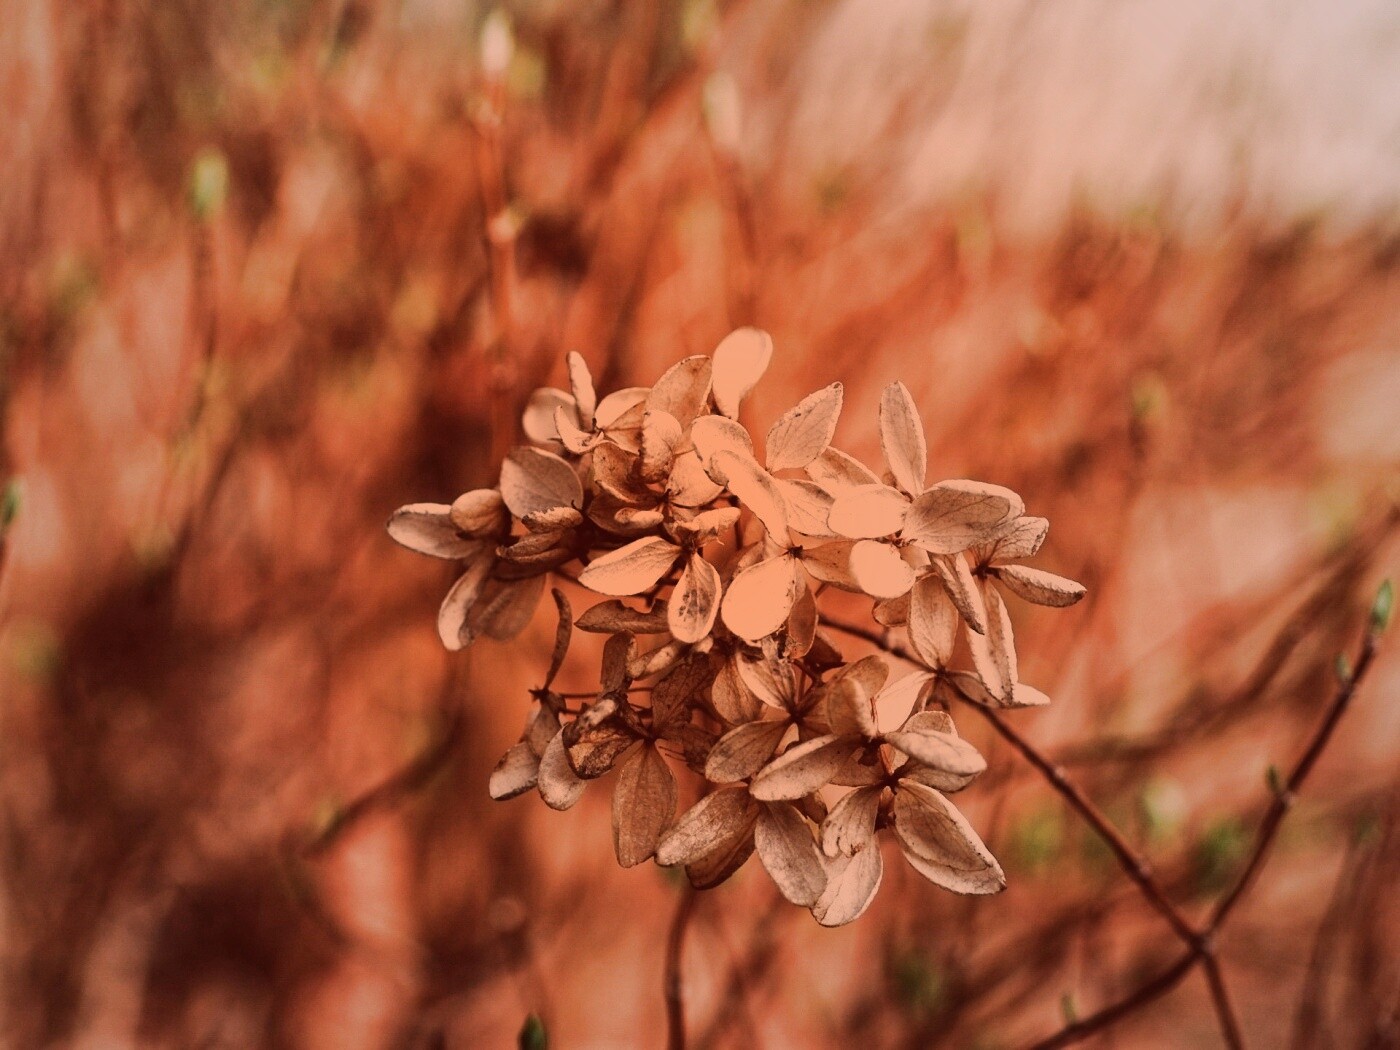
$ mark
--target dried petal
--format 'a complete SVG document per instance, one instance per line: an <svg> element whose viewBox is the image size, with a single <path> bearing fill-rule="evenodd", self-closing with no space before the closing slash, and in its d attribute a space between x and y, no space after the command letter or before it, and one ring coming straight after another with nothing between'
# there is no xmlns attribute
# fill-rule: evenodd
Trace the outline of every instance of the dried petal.
<svg viewBox="0 0 1400 1050"><path fill-rule="evenodd" d="M995 893L1005 888L1005 877L1000 867L961 813L938 791L920 784L904 781L896 793L894 806L895 830L910 864L923 876L938 885L955 892L973 894Z"/></svg>
<svg viewBox="0 0 1400 1050"><path fill-rule="evenodd" d="M799 672L791 662L766 659L751 659L740 656L735 661L739 678L751 694L764 704L781 711L787 711L792 705L797 693Z"/></svg>
<svg viewBox="0 0 1400 1050"><path fill-rule="evenodd" d="M485 537L497 537L505 534L509 529L510 517L500 493L495 489L476 489L462 494L451 505L450 515L453 523L458 529L472 536Z"/></svg>
<svg viewBox="0 0 1400 1050"><path fill-rule="evenodd" d="M569 452L581 456L594 447L600 439L598 434L580 427L576 423L576 412L569 407L561 406L555 409L554 424L560 440Z"/></svg>
<svg viewBox="0 0 1400 1050"><path fill-rule="evenodd" d="M569 763L562 732L552 738L540 759L538 773L538 789L545 804L555 810L567 810L577 803L587 783L577 775Z"/></svg>
<svg viewBox="0 0 1400 1050"><path fill-rule="evenodd" d="M721 615L726 626L735 634L749 642L755 642L777 631L786 621L802 584L799 576L797 560L788 554L783 554L740 571L731 581L721 604Z"/></svg>
<svg viewBox="0 0 1400 1050"><path fill-rule="evenodd" d="M817 580L845 590L856 591L860 588L851 571L850 560L852 549L857 541L847 540L838 540L804 547L802 553L802 565L809 575Z"/></svg>
<svg viewBox="0 0 1400 1050"><path fill-rule="evenodd" d="M844 488L835 496L829 512L828 523L834 534L854 539L887 537L900 533L910 509L910 502L901 492L882 484Z"/></svg>
<svg viewBox="0 0 1400 1050"><path fill-rule="evenodd" d="M814 460L805 467L810 478L835 496L845 489L859 486L881 484L879 477L857 459L842 451L828 447Z"/></svg>
<svg viewBox="0 0 1400 1050"><path fill-rule="evenodd" d="M536 786L539 760L527 744L521 741L512 746L497 764L490 777L488 791L494 800L505 800L516 797Z"/></svg>
<svg viewBox="0 0 1400 1050"><path fill-rule="evenodd" d="M882 786L871 786L857 789L847 794L832 808L822 826L821 833L822 850L828 856L851 855L865 848L874 846L876 820Z"/></svg>
<svg viewBox="0 0 1400 1050"><path fill-rule="evenodd" d="M918 411L911 395L902 382L896 381L883 391L880 408L880 425L883 451L890 470L900 487L911 496L917 496L923 491L927 467L927 444Z"/></svg>
<svg viewBox="0 0 1400 1050"><path fill-rule="evenodd" d="M927 766L960 776L975 776L986 769L986 761L974 746L954 734L928 729L906 729L887 734L883 739L893 747Z"/></svg>
<svg viewBox="0 0 1400 1050"><path fill-rule="evenodd" d="M633 609L618 600L610 600L599 603L587 610L577 619L576 626L581 630L593 633L609 633L630 632L636 634L659 634L669 631L667 603L661 601L647 613Z"/></svg>
<svg viewBox="0 0 1400 1050"><path fill-rule="evenodd" d="M545 451L528 447L518 447L508 454L501 467L500 491L507 506L516 517L522 518L534 512L547 510L560 506L582 506L582 488L574 469L561 457Z"/></svg>
<svg viewBox="0 0 1400 1050"><path fill-rule="evenodd" d="M686 654L689 647L686 643L673 640L659 647L637 655L629 661L628 670L632 679L642 679L663 673L672 667Z"/></svg>
<svg viewBox="0 0 1400 1050"><path fill-rule="evenodd" d="M570 352L566 359L573 399L576 405L578 422L583 429L592 429L598 404L592 377L585 361L581 355L576 352Z"/></svg>
<svg viewBox="0 0 1400 1050"><path fill-rule="evenodd" d="M787 623L784 656L788 659L800 659L810 651L814 643L819 619L819 613L814 596L809 587L801 586Z"/></svg>
<svg viewBox="0 0 1400 1050"><path fill-rule="evenodd" d="M538 575L529 578L501 583L489 599L481 599L468 611L466 626L474 638L483 635L496 640L509 640L521 632L533 616L544 587L544 575Z"/></svg>
<svg viewBox="0 0 1400 1050"><path fill-rule="evenodd" d="M876 737L877 731L871 697L853 676L834 680L824 694L826 720L832 733L840 737L862 741Z"/></svg>
<svg viewBox="0 0 1400 1050"><path fill-rule="evenodd" d="M619 864L625 868L639 864L653 856L663 833L674 817L677 795L677 785L668 765L657 749L650 744L644 744L621 767L613 795L612 820L615 850Z"/></svg>
<svg viewBox="0 0 1400 1050"><path fill-rule="evenodd" d="M720 738L709 755L705 767L705 778L714 783L729 783L744 780L756 774L772 757L788 728L786 720L759 720L740 725Z"/></svg>
<svg viewBox="0 0 1400 1050"><path fill-rule="evenodd" d="M556 411L562 409L567 413L576 415L576 405L574 399L565 391L554 388L538 388L531 393L522 416L522 428L528 440L540 444L547 444L557 440L559 436L555 421Z"/></svg>
<svg viewBox="0 0 1400 1050"><path fill-rule="evenodd" d="M659 734L666 734L672 729L690 721L690 712L710 686L716 675L708 655L692 652L677 664L653 687L652 696L653 730Z"/></svg>
<svg viewBox="0 0 1400 1050"><path fill-rule="evenodd" d="M1023 508L1020 498L1008 489L977 482L959 480L940 482L915 499L904 526L904 537L934 554L954 554L994 538L1004 523L1019 516Z"/></svg>
<svg viewBox="0 0 1400 1050"><path fill-rule="evenodd" d="M673 416L683 428L688 427L704 409L709 398L712 375L712 362L708 356L698 355L683 359L668 370L651 389L646 401L647 411L663 411Z"/></svg>
<svg viewBox="0 0 1400 1050"><path fill-rule="evenodd" d="M850 557L851 574L860 590L873 597L880 599L896 598L908 593L914 582L914 571L901 556L899 550L891 544L875 540L861 540L852 547Z"/></svg>
<svg viewBox="0 0 1400 1050"><path fill-rule="evenodd" d="M651 498L634 478L633 469L637 457L618 446L610 443L603 443L595 448L592 455L591 468L593 485L622 503L635 505Z"/></svg>
<svg viewBox="0 0 1400 1050"><path fill-rule="evenodd" d="M696 552L689 558L671 597L668 610L668 621L670 632L678 641L694 643L707 636L712 629L720 604L721 582L718 570Z"/></svg>
<svg viewBox="0 0 1400 1050"><path fill-rule="evenodd" d="M719 416L705 416L695 420L691 428L690 435L702 465L713 479L722 484L725 480L714 465L714 459L719 452L728 451L751 459L755 458L753 444L747 430L734 420Z"/></svg>
<svg viewBox="0 0 1400 1050"><path fill-rule="evenodd" d="M1049 521L1043 517L1021 516L1009 531L999 537L991 546L985 559L978 559L984 562L1002 562L1033 557L1039 550L1048 532Z"/></svg>
<svg viewBox="0 0 1400 1050"><path fill-rule="evenodd" d="M912 589L908 623L909 640L914 652L925 665L934 669L944 669L951 660L956 640L959 621L957 610L938 576L925 576L917 581Z"/></svg>
<svg viewBox="0 0 1400 1050"><path fill-rule="evenodd" d="M769 470L806 467L826 449L833 436L842 405L843 387L837 382L809 396L782 416L769 431L766 441L766 463Z"/></svg>
<svg viewBox="0 0 1400 1050"><path fill-rule="evenodd" d="M838 857L827 866L827 887L812 909L814 916L821 925L831 927L844 925L860 917L873 901L881 883L883 872L883 861L878 842L872 841L869 846L848 857Z"/></svg>
<svg viewBox="0 0 1400 1050"><path fill-rule="evenodd" d="M600 672L601 692L606 695L615 694L625 690L636 676L631 673L631 664L636 651L636 639L629 633L619 633L610 637L604 646ZM590 709L589 718L602 718L603 700ZM617 705L615 700L608 700L614 710Z"/></svg>
<svg viewBox="0 0 1400 1050"><path fill-rule="evenodd" d="M772 337L758 328L746 327L733 331L722 340L713 353L713 394L716 407L724 416L737 417L741 402L755 386L768 367L773 349Z"/></svg>
<svg viewBox="0 0 1400 1050"><path fill-rule="evenodd" d="M420 503L401 507L392 514L387 523L388 533L394 541L412 551L443 559L467 559L482 547L480 539L460 535L459 527L453 522L448 504Z"/></svg>
<svg viewBox="0 0 1400 1050"><path fill-rule="evenodd" d="M811 481L788 479L774 479L784 502L790 528L805 536L822 537L833 535L828 522L828 518L833 499L823 488Z"/></svg>
<svg viewBox="0 0 1400 1050"><path fill-rule="evenodd" d="M578 583L598 593L619 596L635 595L650 589L666 575L682 552L680 548L661 537L644 537L599 557L588 564L581 572Z"/></svg>
<svg viewBox="0 0 1400 1050"><path fill-rule="evenodd" d="M788 800L800 798L825 786L855 748L853 741L833 735L816 737L791 747L756 775L750 789L754 797L765 801Z"/></svg>
<svg viewBox="0 0 1400 1050"><path fill-rule="evenodd" d="M676 449L682 439L681 424L667 412L652 409L644 415L641 439L641 457L639 463L639 471L642 478L649 482L658 482L668 477L675 459Z"/></svg>
<svg viewBox="0 0 1400 1050"><path fill-rule="evenodd" d="M674 826L663 835L656 851L656 861L663 866L692 863L723 848L735 839L749 835L757 819L759 808L743 787L719 789L702 798L681 816Z"/></svg>
<svg viewBox="0 0 1400 1050"><path fill-rule="evenodd" d="M1010 696L1018 676L1017 662L1009 614L995 587L979 588L985 604L987 619L987 629L984 635L968 634L970 649L976 671L990 692L1003 701Z"/></svg>
<svg viewBox="0 0 1400 1050"><path fill-rule="evenodd" d="M677 507L692 508L704 506L712 502L722 494L723 486L712 479L702 466L699 454L691 449L678 454L672 464L666 487L668 502Z"/></svg>
<svg viewBox="0 0 1400 1050"><path fill-rule="evenodd" d="M608 722L593 727L583 726L577 721L565 728L561 734L570 766L579 777L586 780L599 778L610 771L618 760L638 740L635 736L618 725Z"/></svg>
<svg viewBox="0 0 1400 1050"><path fill-rule="evenodd" d="M582 523L583 515L572 506L558 506L549 509L533 512L523 517L522 522L531 533L553 532L558 533L571 529Z"/></svg>
<svg viewBox="0 0 1400 1050"><path fill-rule="evenodd" d="M631 387L618 390L604 397L598 404L595 414L595 424L598 429L610 431L620 421L623 416L637 409L644 404L650 391L644 387ZM638 416L638 424L641 418L640 412Z"/></svg>
<svg viewBox="0 0 1400 1050"><path fill-rule="evenodd" d="M813 907L825 887L826 873L809 825L793 806L785 804L766 804L760 811L755 830L755 845L764 866L785 898L802 907Z"/></svg>
<svg viewBox="0 0 1400 1050"><path fill-rule="evenodd" d="M775 543L786 547L790 542L786 505L781 492L772 477L754 460L729 451L722 451L715 456L714 467L726 479L725 484L741 503L759 519Z"/></svg>
<svg viewBox="0 0 1400 1050"><path fill-rule="evenodd" d="M995 576L1003 582L1009 590L1026 600L1039 605L1058 607L1070 606L1081 600L1086 592L1082 584L1045 571L1024 566L1006 565L993 570Z"/></svg>
<svg viewBox="0 0 1400 1050"><path fill-rule="evenodd" d="M759 717L762 705L741 680L737 659L729 659L722 663L711 691L711 705L720 718L731 724L745 723Z"/></svg>
<svg viewBox="0 0 1400 1050"><path fill-rule="evenodd" d="M982 635L986 630L986 612L980 588L961 554L945 558L934 558L931 564L961 616L971 630Z"/></svg>
<svg viewBox="0 0 1400 1050"><path fill-rule="evenodd" d="M496 560L488 550L477 556L453 585L440 606L437 623L440 640L449 651L458 651L470 642L470 637L465 634L467 615L481 594Z"/></svg>

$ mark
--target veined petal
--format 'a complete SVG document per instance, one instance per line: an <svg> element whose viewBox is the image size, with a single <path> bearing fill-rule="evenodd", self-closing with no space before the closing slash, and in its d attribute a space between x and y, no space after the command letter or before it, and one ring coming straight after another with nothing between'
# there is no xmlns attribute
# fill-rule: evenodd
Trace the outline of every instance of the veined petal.
<svg viewBox="0 0 1400 1050"><path fill-rule="evenodd" d="M785 898L802 907L813 907L825 887L826 875L822 860L809 825L793 806L783 803L768 803L761 808L755 830L755 845L764 866Z"/></svg>
<svg viewBox="0 0 1400 1050"><path fill-rule="evenodd" d="M856 789L845 795L830 811L821 828L822 851L828 856L851 855L875 844L875 826L882 786L876 785Z"/></svg>
<svg viewBox="0 0 1400 1050"><path fill-rule="evenodd" d="M914 570L901 556L898 548L888 543L877 540L860 540L852 548L850 558L851 575L862 592L878 599L897 598L909 592L914 583Z"/></svg>
<svg viewBox="0 0 1400 1050"><path fill-rule="evenodd" d="M1009 590L1026 600L1036 604L1055 607L1065 607L1077 603L1086 593L1084 586L1072 580L1038 569L1017 565L1005 565L994 568L993 573Z"/></svg>
<svg viewBox="0 0 1400 1050"><path fill-rule="evenodd" d="M867 539L892 536L900 532L910 511L910 502L901 492L886 485L879 484L844 489L836 495L829 512L828 523L834 533L851 539Z"/></svg>
<svg viewBox="0 0 1400 1050"><path fill-rule="evenodd" d="M797 559L785 553L740 571L731 581L721 604L721 615L726 626L738 636L749 642L755 642L772 634L784 625L796 600L798 588L803 585L799 577Z"/></svg>
<svg viewBox="0 0 1400 1050"><path fill-rule="evenodd" d="M892 475L903 490L911 496L917 496L923 491L927 467L927 447L924 432L917 408L908 390L902 382L896 381L883 391L880 408L880 425L883 450Z"/></svg>
<svg viewBox="0 0 1400 1050"><path fill-rule="evenodd" d="M1024 508L1019 496L1007 489L978 482L958 480L941 482L915 498L904 525L903 536L933 554L955 554L993 538L1008 520L1018 518Z"/></svg>
<svg viewBox="0 0 1400 1050"><path fill-rule="evenodd" d="M903 781L896 793L894 807L896 833L909 863L923 876L936 884L955 892L973 894L995 893L1005 888L1005 877L1000 867L961 813L936 790L917 783Z"/></svg>
<svg viewBox="0 0 1400 1050"><path fill-rule="evenodd" d="M873 840L868 846L849 857L839 856L827 866L827 887L813 908L813 915L821 925L831 927L848 924L861 916L873 900L881 883L883 872L883 862L878 842Z"/></svg>
<svg viewBox="0 0 1400 1050"><path fill-rule="evenodd" d="M508 453L501 467L500 491L507 506L516 517L523 518L534 512L548 510L560 506L580 507L582 503L582 488L577 475L567 461L552 453L522 445Z"/></svg>
<svg viewBox="0 0 1400 1050"><path fill-rule="evenodd" d="M664 866L692 863L722 848L729 841L750 834L760 809L744 787L719 789L703 797L680 817L674 826L664 833L656 851L657 862Z"/></svg>
<svg viewBox="0 0 1400 1050"><path fill-rule="evenodd" d="M481 549L483 540L463 535L452 519L450 506L436 503L419 503L404 506L395 511L388 520L387 531L394 541L412 551L443 559L466 559Z"/></svg>
<svg viewBox="0 0 1400 1050"><path fill-rule="evenodd" d="M671 568L681 553L681 548L660 537L647 536L603 555L589 563L580 574L578 583L599 593L617 596L635 595L651 589Z"/></svg>
<svg viewBox="0 0 1400 1050"><path fill-rule="evenodd" d="M688 560L671 597L668 608L668 622L672 636L680 641L692 644L707 636L713 627L720 605L721 579L717 570L698 553L694 553Z"/></svg>
<svg viewBox="0 0 1400 1050"><path fill-rule="evenodd" d="M676 808L677 785L668 765L655 746L645 742L622 766L613 794L612 819L615 850L620 865L625 868L635 866L653 856L663 833L672 820Z"/></svg>
<svg viewBox="0 0 1400 1050"><path fill-rule="evenodd" d="M766 437L766 465L770 471L806 467L826 449L833 436L842 405L843 386L838 381L807 397L777 420Z"/></svg>
<svg viewBox="0 0 1400 1050"><path fill-rule="evenodd" d="M907 628L911 645L915 653L926 666L936 669L945 668L951 660L956 641L959 619L957 610L938 576L930 575L918 580L913 587Z"/></svg>
<svg viewBox="0 0 1400 1050"><path fill-rule="evenodd" d="M731 783L747 779L768 763L788 728L786 720L759 720L740 725L720 738L709 755L705 767L705 778L713 783Z"/></svg>
<svg viewBox="0 0 1400 1050"><path fill-rule="evenodd" d="M856 742L831 735L826 735L809 740L791 747L757 774L749 788L754 797L765 801L792 800L810 794L826 784L856 748Z"/></svg>

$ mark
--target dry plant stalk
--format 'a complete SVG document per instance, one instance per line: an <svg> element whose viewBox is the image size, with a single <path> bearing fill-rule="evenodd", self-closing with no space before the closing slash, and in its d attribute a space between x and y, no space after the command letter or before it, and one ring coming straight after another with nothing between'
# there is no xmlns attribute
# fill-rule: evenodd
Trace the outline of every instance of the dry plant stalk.
<svg viewBox="0 0 1400 1050"><path fill-rule="evenodd" d="M567 597L555 587L559 626L554 651L521 740L501 759L490 780L491 796L505 800L535 789L553 809L571 808L589 782L617 769L612 801L614 845L619 864L681 865L697 889L721 884L755 852L784 897L830 927L853 921L869 907L884 873L876 833L891 831L909 865L931 882L958 893L986 894L1005 887L1003 870L947 796L966 787L986 766L983 757L957 733L946 707L955 694L996 709L1044 705L1049 698L1020 680L1004 590L1037 604L1066 607L1084 596L1080 584L1017 563L1037 553L1049 527L1006 488L962 479L927 485L927 447L917 407L898 381L882 395L879 423L887 470L883 477L830 445L843 401L839 382L810 395L772 424L759 462L753 439L737 419L741 403L768 367L773 343L765 332L744 327L725 338L713 353L680 360L650 388L627 388L599 398L583 358L568 355L570 390L537 389L524 410L525 444L504 457L498 487L467 492L453 503L405 505L387 523L391 537L411 550L464 564L439 611L438 630L447 648L458 651L480 636L510 639L528 624L551 573L607 597L574 619ZM917 667L895 681L882 654L847 662L826 634L817 596L828 586L868 596L879 627L903 632ZM576 629L605 634L597 691L577 710L553 686ZM677 819L677 763L705 780L705 794ZM954 666L961 635L970 667Z"/></svg>

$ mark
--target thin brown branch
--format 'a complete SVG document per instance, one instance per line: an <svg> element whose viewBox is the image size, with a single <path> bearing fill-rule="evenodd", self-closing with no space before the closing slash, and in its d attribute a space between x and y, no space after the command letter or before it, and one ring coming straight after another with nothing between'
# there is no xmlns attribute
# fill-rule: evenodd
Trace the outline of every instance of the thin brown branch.
<svg viewBox="0 0 1400 1050"><path fill-rule="evenodd" d="M667 1021L667 1050L684 1050L686 1043L682 973L682 957L685 936L697 901L696 891L687 883L682 890L670 927L667 939L663 988Z"/></svg>
<svg viewBox="0 0 1400 1050"><path fill-rule="evenodd" d="M1368 628L1353 670L1342 683L1302 755L1274 797L1260 825L1248 860L1239 878L1230 890L1217 904L1206 926L1208 933L1218 929L1253 882L1265 860L1284 818L1293 805L1299 790L1329 742L1376 655L1377 649L1377 635Z"/></svg>
<svg viewBox="0 0 1400 1050"><path fill-rule="evenodd" d="M1055 1050L1075 1044L1107 1028L1166 994L1177 986L1191 970L1199 957L1193 948L1183 955L1168 969L1116 1002L1085 1018L1075 1021L1051 1036L1032 1045L1028 1050Z"/></svg>
<svg viewBox="0 0 1400 1050"><path fill-rule="evenodd" d="M1206 977L1212 1000L1226 1044L1231 1050L1242 1050L1244 1043L1238 1020L1230 1000L1224 981L1222 970L1218 959L1212 951L1206 951L1199 958Z"/></svg>

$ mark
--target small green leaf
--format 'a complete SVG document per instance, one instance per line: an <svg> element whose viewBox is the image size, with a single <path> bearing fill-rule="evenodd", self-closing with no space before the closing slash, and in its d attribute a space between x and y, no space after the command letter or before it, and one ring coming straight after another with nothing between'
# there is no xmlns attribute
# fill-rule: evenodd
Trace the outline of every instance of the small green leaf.
<svg viewBox="0 0 1400 1050"><path fill-rule="evenodd" d="M205 148L195 157L190 171L189 182L190 205L199 221L210 221L222 208L227 196L229 185L229 170L227 160L221 152L213 148Z"/></svg>
<svg viewBox="0 0 1400 1050"><path fill-rule="evenodd" d="M1334 667L1335 674L1340 684L1345 685L1349 683L1352 677L1352 669L1350 661L1347 655L1339 652L1335 658Z"/></svg>
<svg viewBox="0 0 1400 1050"><path fill-rule="evenodd" d="M3 491L0 495L0 536L4 535L16 519L19 513L22 501L20 480L12 477L4 486Z"/></svg>
<svg viewBox="0 0 1400 1050"><path fill-rule="evenodd" d="M1071 992L1066 992L1062 994L1060 1005L1064 1021L1066 1025L1073 1025L1077 1023L1078 1019L1078 1014L1074 997Z"/></svg>
<svg viewBox="0 0 1400 1050"><path fill-rule="evenodd" d="M547 1050L548 1044L548 1036L545 1024L539 1016L532 1012L526 1017L518 1036L518 1045L521 1050Z"/></svg>
<svg viewBox="0 0 1400 1050"><path fill-rule="evenodd" d="M1266 783L1270 791L1276 796L1281 796L1284 792L1285 788L1278 768L1271 763L1267 768L1265 774Z"/></svg>
<svg viewBox="0 0 1400 1050"><path fill-rule="evenodd" d="M1372 606L1370 616L1370 627L1372 635L1378 635L1387 629L1390 621L1393 609L1393 589L1392 582L1388 579L1381 584Z"/></svg>

